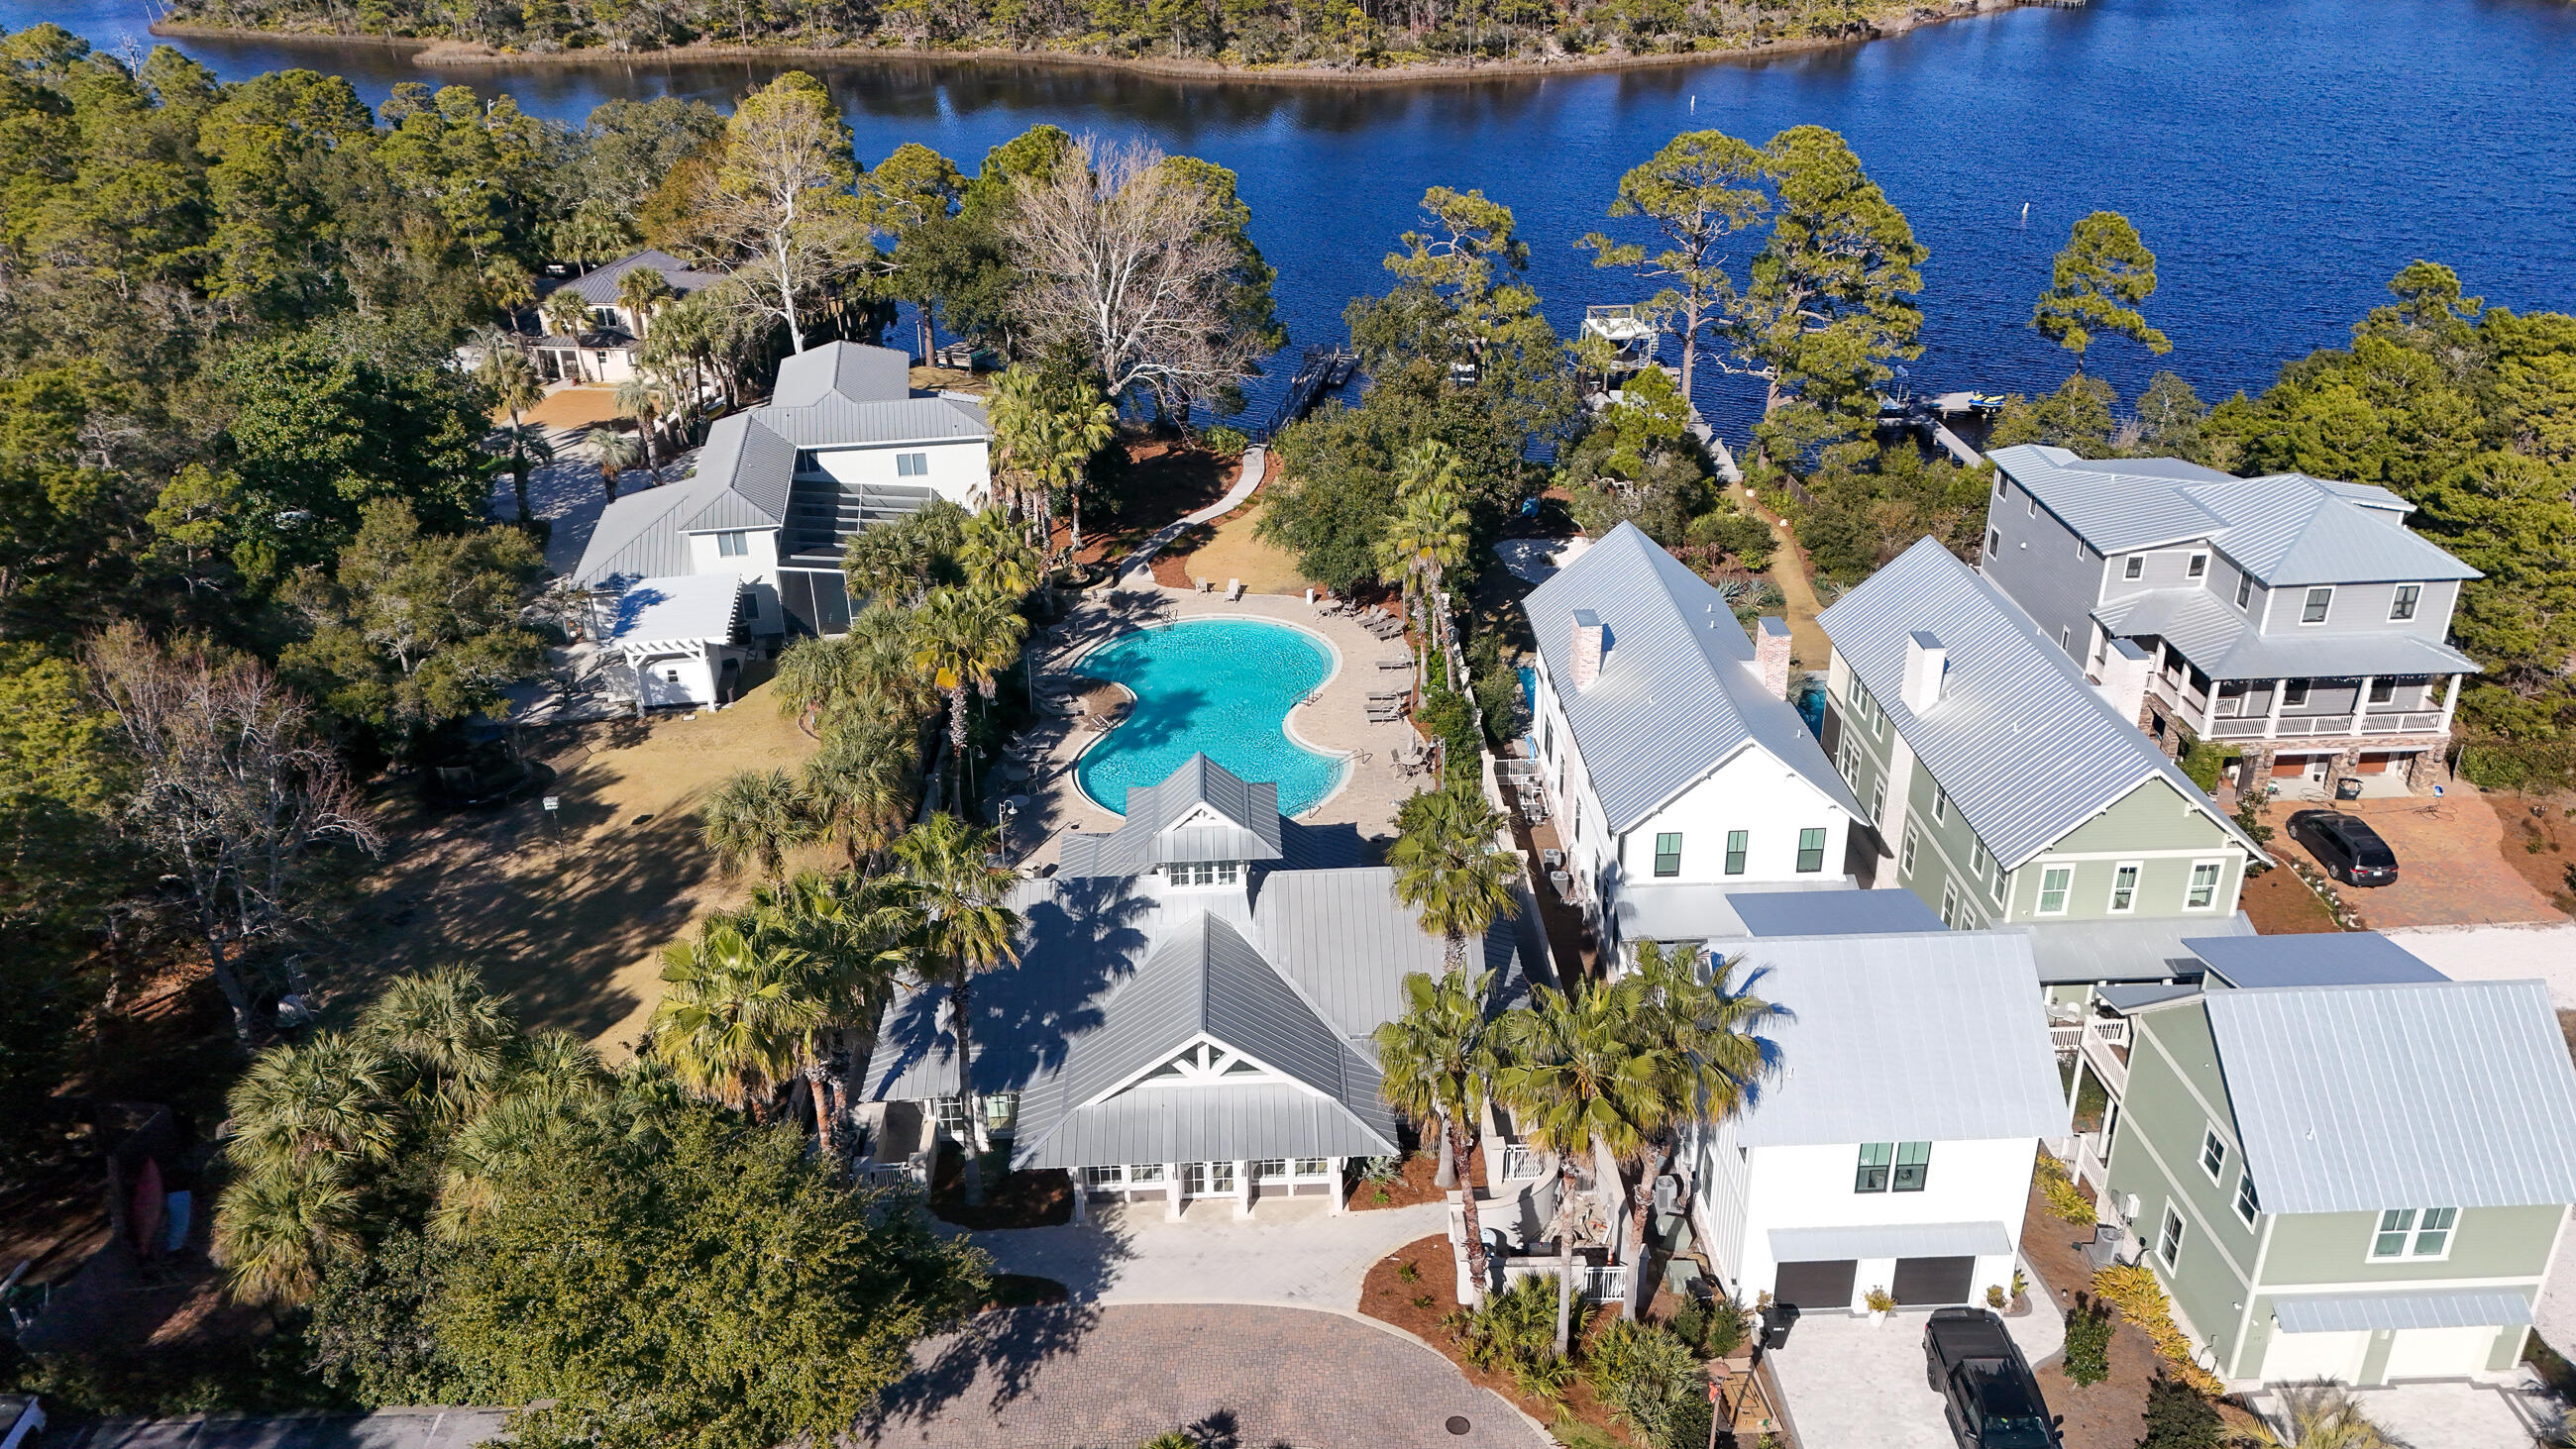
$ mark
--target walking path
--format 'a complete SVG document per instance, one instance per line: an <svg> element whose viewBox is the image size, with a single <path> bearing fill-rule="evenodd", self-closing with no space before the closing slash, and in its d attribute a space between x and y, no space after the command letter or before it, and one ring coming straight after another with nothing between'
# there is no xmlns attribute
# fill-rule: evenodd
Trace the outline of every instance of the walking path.
<svg viewBox="0 0 2576 1449"><path fill-rule="evenodd" d="M1266 473L1266 447L1258 444L1249 446L1242 456L1237 481L1217 502L1180 518L1158 530L1120 564L1117 577L1119 587L1152 586L1150 567L1152 557L1190 527L1225 516L1246 501L1263 481Z"/></svg>
<svg viewBox="0 0 2576 1449"><path fill-rule="evenodd" d="M1777 547L1768 574L1783 594L1783 612L1790 627L1795 663L1813 672L1823 673L1830 659L1831 644L1815 620L1822 607L1812 583L1812 566L1789 524L1767 508L1741 483L1734 483L1725 491L1756 517L1771 525Z"/></svg>
<svg viewBox="0 0 2576 1449"><path fill-rule="evenodd" d="M1377 1261L1408 1243L1444 1230L1447 1219L1443 1202L1330 1215L1326 1200L1319 1197L1259 1203L1251 1219L1237 1219L1230 1201L1194 1203L1181 1222L1169 1222L1160 1203L1103 1207L1089 1224L973 1233L972 1241L992 1253L1000 1270L1045 1277L1065 1284L1075 1304L1187 1303L1278 1306L1356 1313L1364 1275Z"/></svg>

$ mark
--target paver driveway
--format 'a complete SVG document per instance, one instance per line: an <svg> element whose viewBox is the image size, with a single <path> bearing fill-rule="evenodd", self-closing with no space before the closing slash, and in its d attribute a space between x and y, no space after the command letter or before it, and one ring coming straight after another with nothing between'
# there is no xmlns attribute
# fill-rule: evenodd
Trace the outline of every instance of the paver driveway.
<svg viewBox="0 0 2576 1449"><path fill-rule="evenodd" d="M1793 1428L1806 1449L1955 1449L1939 1394L1927 1386L1924 1338L1928 1312L1898 1312L1882 1325L1834 1313L1800 1318L1783 1348L1770 1356ZM2046 1292L2034 1289L2030 1314L2005 1319L2007 1330L2034 1367L2063 1347L2063 1317Z"/></svg>
<svg viewBox="0 0 2576 1449"><path fill-rule="evenodd" d="M1470 1385L1450 1362L1415 1342L1339 1314L1295 1309L1202 1305L1077 1306L989 1314L968 1334L924 1344L915 1354L916 1372L889 1392L886 1418L862 1432L862 1441L887 1446L1045 1446L1049 1449L1128 1449L1168 1430L1197 1428L1207 1441L1255 1449L1366 1446L1370 1449L1546 1449L1550 1442L1492 1392Z"/></svg>
<svg viewBox="0 0 2576 1449"><path fill-rule="evenodd" d="M993 1254L999 1269L1062 1281L1077 1303L1224 1303L1356 1311L1362 1279L1375 1262L1405 1244L1444 1230L1446 1205L1433 1204L1328 1215L1325 1201L1315 1197L1262 1204L1251 1219L1237 1220L1226 1202L1194 1203L1182 1222L1167 1221L1159 1205L1102 1206L1093 1224L974 1233L972 1240Z"/></svg>

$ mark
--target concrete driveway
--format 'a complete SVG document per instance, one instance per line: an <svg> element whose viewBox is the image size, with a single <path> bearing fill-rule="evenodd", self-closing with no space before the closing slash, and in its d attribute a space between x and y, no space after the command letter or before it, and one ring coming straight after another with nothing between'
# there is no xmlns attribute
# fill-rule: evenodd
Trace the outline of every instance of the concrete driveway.
<svg viewBox="0 0 2576 1449"><path fill-rule="evenodd" d="M2462 1381L2409 1383L2388 1387L2347 1390L2355 1405L2402 1449L2506 1449L2532 1443L2534 1434L2558 1423L2557 1402L2535 1382L2527 1379L2506 1385L2479 1384ZM2280 1394L2268 1390L2247 1396L2249 1406L2286 1431Z"/></svg>
<svg viewBox="0 0 2576 1449"><path fill-rule="evenodd" d="M1196 1202L1181 1222L1169 1222L1159 1204L1099 1208L1091 1224L973 1233L971 1241L991 1252L1002 1271L1037 1275L1065 1283L1074 1302L1107 1304L1172 1303L1267 1305L1356 1313L1363 1278L1372 1264L1407 1243L1446 1230L1446 1204L1437 1203L1330 1215L1323 1198L1280 1200L1259 1205L1251 1219L1236 1219L1229 1203Z"/></svg>
<svg viewBox="0 0 2576 1449"><path fill-rule="evenodd" d="M1865 1317L1803 1316L1791 1332L1786 1347L1768 1356L1785 1398L1789 1421L1800 1443L1810 1449L1955 1449L1939 1395L1927 1386L1923 1335L1928 1313L1899 1311L1875 1327ZM2063 1317L2044 1290L2033 1289L2030 1313L2005 1319L2007 1330L2034 1367L2063 1347ZM2023 1269L2036 1285L2037 1274Z"/></svg>

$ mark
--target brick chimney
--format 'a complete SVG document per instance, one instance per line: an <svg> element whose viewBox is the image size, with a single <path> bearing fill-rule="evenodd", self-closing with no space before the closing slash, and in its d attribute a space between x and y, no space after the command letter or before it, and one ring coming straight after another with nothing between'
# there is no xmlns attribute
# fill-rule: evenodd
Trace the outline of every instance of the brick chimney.
<svg viewBox="0 0 2576 1449"><path fill-rule="evenodd" d="M1589 610L1577 610L1572 615L1569 670L1573 687L1578 691L1588 689L1598 677L1603 663L1606 644L1606 631L1596 614Z"/></svg>
<svg viewBox="0 0 2576 1449"><path fill-rule="evenodd" d="M1936 635L1923 631L1914 631L1908 635L1900 691L1901 702L1910 710L1920 715L1944 696L1947 667L1946 648Z"/></svg>
<svg viewBox="0 0 2576 1449"><path fill-rule="evenodd" d="M2107 642L2101 658L2088 676L2101 694L2123 718L2134 724L2140 724L2144 711L2144 699L2152 668L2151 657L2131 639L2115 638Z"/></svg>
<svg viewBox="0 0 2576 1449"><path fill-rule="evenodd" d="M1757 620L1754 636L1756 665L1766 692L1774 698L1785 698L1791 670L1791 633L1785 619L1778 616L1763 616Z"/></svg>

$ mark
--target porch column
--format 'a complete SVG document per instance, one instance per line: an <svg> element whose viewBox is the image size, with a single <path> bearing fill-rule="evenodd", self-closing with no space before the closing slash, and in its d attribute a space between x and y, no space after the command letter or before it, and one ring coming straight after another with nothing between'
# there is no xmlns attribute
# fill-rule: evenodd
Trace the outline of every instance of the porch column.
<svg viewBox="0 0 2576 1449"><path fill-rule="evenodd" d="M1327 1158L1329 1207L1328 1214L1338 1216L1347 1213L1347 1193L1344 1183L1346 1159L1341 1157Z"/></svg>
<svg viewBox="0 0 2576 1449"><path fill-rule="evenodd" d="M1250 1218L1252 1205L1251 1194L1252 1186L1249 1160L1237 1160L1233 1164L1234 1176L1235 1216L1239 1219Z"/></svg>
<svg viewBox="0 0 2576 1449"><path fill-rule="evenodd" d="M2461 676L2455 673L2449 677L2439 728L2440 733L2447 737L2451 730L2456 704L2460 690Z"/></svg>
<svg viewBox="0 0 2576 1449"><path fill-rule="evenodd" d="M2375 681L2375 676L2363 676L2359 682L2350 723L2350 732L2357 737L2362 735L2370 691Z"/></svg>
<svg viewBox="0 0 2576 1449"><path fill-rule="evenodd" d="M2279 723L2289 679L2283 678L2274 680L2263 738L2268 741L2279 738Z"/></svg>
<svg viewBox="0 0 2576 1449"><path fill-rule="evenodd" d="M1089 1222L1087 1173L1079 1167L1067 1170L1071 1191L1072 1221L1078 1224Z"/></svg>
<svg viewBox="0 0 2576 1449"><path fill-rule="evenodd" d="M1167 1220L1178 1221L1183 1217L1184 1205L1182 1174L1183 1164L1175 1162L1164 1163L1167 1203Z"/></svg>

